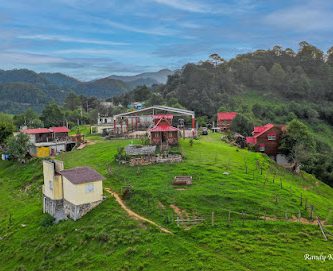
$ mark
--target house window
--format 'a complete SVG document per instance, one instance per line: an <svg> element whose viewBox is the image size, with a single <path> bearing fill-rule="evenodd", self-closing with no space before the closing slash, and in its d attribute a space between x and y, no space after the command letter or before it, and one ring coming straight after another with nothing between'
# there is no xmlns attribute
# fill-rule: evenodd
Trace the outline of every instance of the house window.
<svg viewBox="0 0 333 271"><path fill-rule="evenodd" d="M268 140L271 141L275 141L276 139L276 135L268 135Z"/></svg>
<svg viewBox="0 0 333 271"><path fill-rule="evenodd" d="M94 184L92 183L90 183L86 185L85 189L86 193L90 193L94 191Z"/></svg>
<svg viewBox="0 0 333 271"><path fill-rule="evenodd" d="M49 182L49 187L50 191L53 191L53 182L51 179Z"/></svg>
<svg viewBox="0 0 333 271"><path fill-rule="evenodd" d="M265 150L265 145L264 144L260 144L259 147L259 151L264 152Z"/></svg>

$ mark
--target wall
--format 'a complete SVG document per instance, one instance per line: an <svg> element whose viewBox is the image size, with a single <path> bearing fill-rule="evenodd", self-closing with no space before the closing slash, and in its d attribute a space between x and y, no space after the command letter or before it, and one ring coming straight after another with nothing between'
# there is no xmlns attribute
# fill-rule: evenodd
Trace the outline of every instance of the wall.
<svg viewBox="0 0 333 271"><path fill-rule="evenodd" d="M269 155L276 155L278 152L278 150L281 138L282 131L281 130L279 127L273 127L273 128L263 134L257 138L256 151L259 151L259 148L260 144L265 144L265 149L264 153L268 154ZM268 134L273 133L271 132L275 132L276 134L276 140L272 141L268 140Z"/></svg>
<svg viewBox="0 0 333 271"><path fill-rule="evenodd" d="M55 172L55 166L53 162L43 160L43 166L44 182L43 191L44 195L54 200L59 200L63 199L62 179L61 175L56 175ZM52 182L53 190L50 189L50 185L49 181L51 181Z"/></svg>
<svg viewBox="0 0 333 271"><path fill-rule="evenodd" d="M85 203L90 203L102 200L103 196L103 188L102 181L98 181L94 182L79 184L75 185L73 184L68 180L64 177L63 178L64 199L76 205L87 204ZM87 184L93 184L94 186L94 191L92 192L86 192L86 188Z"/></svg>
<svg viewBox="0 0 333 271"><path fill-rule="evenodd" d="M90 203L79 205L75 205L70 202L66 200L64 200L63 205L63 207L65 215L69 217L75 221L83 216L98 205L102 202L102 200Z"/></svg>

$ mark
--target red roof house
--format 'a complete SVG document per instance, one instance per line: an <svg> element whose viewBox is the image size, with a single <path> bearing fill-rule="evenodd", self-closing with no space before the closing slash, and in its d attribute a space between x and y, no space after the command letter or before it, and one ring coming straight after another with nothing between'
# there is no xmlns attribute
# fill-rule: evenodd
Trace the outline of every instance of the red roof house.
<svg viewBox="0 0 333 271"><path fill-rule="evenodd" d="M252 137L246 137L246 142L250 145L256 146L255 147L256 151L264 152L268 155L272 156L276 156L278 153L278 149L280 144L281 136L283 132L285 126L282 125L266 124L267 125L254 127L254 129L252 133Z"/></svg>
<svg viewBox="0 0 333 271"><path fill-rule="evenodd" d="M157 121L155 126L149 130L150 136L150 140L151 144L158 145L166 144L171 145L176 145L178 142L178 133L179 129L175 127L173 127L170 123L170 116L160 115L161 118ZM171 118L172 119L173 115Z"/></svg>
<svg viewBox="0 0 333 271"><path fill-rule="evenodd" d="M217 125L220 129L220 130L224 131L229 130L232 122L235 117L237 116L237 112L218 112L217 117Z"/></svg>

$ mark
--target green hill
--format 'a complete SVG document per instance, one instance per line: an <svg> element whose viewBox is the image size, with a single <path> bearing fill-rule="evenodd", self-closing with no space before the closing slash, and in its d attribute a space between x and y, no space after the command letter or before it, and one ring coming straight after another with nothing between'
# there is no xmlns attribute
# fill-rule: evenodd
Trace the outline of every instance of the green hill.
<svg viewBox="0 0 333 271"><path fill-rule="evenodd" d="M186 160L178 164L145 166L140 168L117 164L113 159L118 147L127 145L131 141L123 140L106 141L96 137L89 137L94 143L81 150L63 154L60 158L64 160L66 168L85 165L91 166L107 177L103 185L120 193L122 187L129 184L133 186L133 195L126 202L127 206L136 212L171 230L173 235L162 233L154 227L129 218L110 195L105 192L107 199L98 207L77 222L67 221L48 227L42 211L42 196L41 191L42 177L41 160L35 160L26 165L18 165L11 162L0 162L0 245L0 255L3 259L0 270L314 270L329 270L333 268L333 262L304 261L304 254L330 254L333 239L325 242L318 227L310 224L310 205L314 206L314 216L318 216L328 224L332 224L333 189L304 172L301 176L294 175L277 166L264 156L234 147L220 141L218 133L195 141L191 147L188 140L181 140L180 149ZM170 183L175 175L193 175L193 185L183 190L176 190ZM202 217L204 222L192 227L178 227L174 221L177 216L184 218ZM296 222L300 211L304 224ZM212 226L212 211L215 220Z"/></svg>

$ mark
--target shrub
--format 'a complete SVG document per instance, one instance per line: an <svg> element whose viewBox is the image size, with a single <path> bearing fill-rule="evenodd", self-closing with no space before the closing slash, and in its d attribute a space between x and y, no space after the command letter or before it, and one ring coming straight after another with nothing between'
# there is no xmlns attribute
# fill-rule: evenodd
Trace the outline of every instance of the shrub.
<svg viewBox="0 0 333 271"><path fill-rule="evenodd" d="M42 219L41 222L41 226L45 227L49 227L53 225L55 221L55 218L48 214L45 214Z"/></svg>

